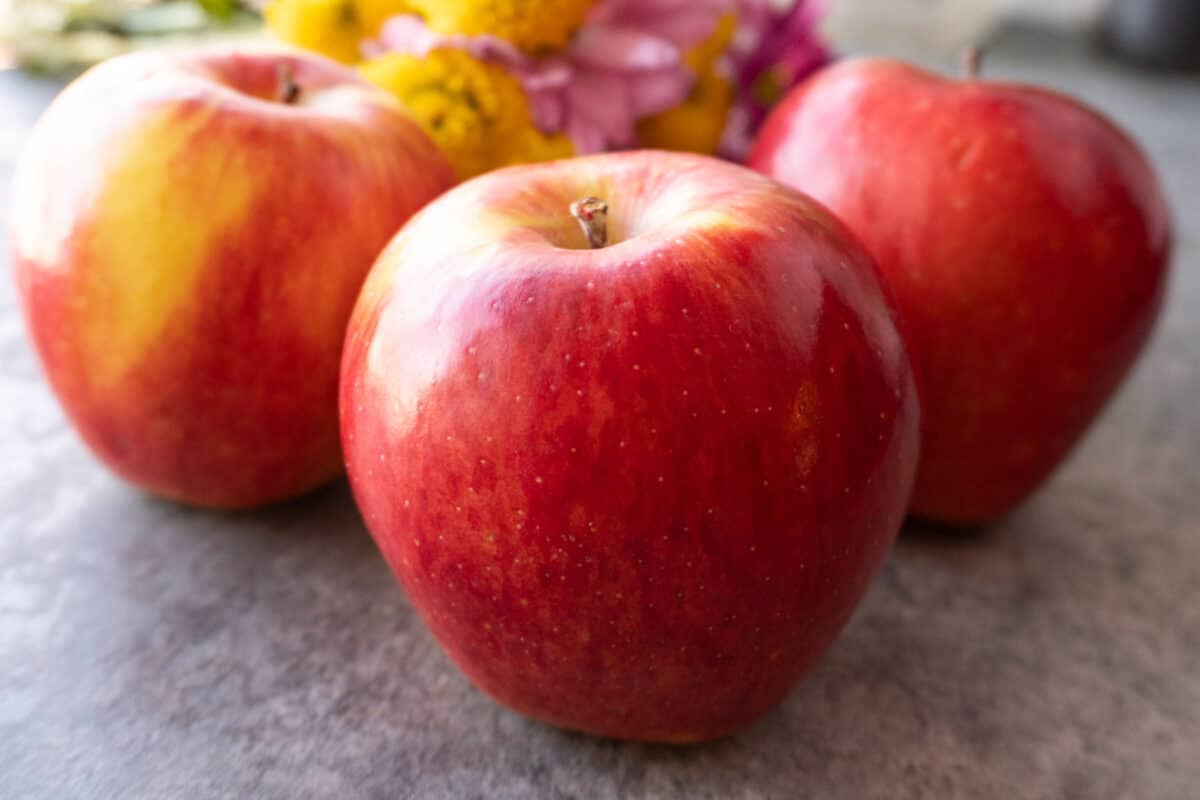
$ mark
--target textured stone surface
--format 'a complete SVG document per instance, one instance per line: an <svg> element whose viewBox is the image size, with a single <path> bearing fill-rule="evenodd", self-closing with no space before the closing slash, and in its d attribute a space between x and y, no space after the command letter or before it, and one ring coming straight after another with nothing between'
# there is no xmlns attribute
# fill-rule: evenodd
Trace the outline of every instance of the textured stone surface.
<svg viewBox="0 0 1200 800"><path fill-rule="evenodd" d="M1132 381L1054 481L1004 523L970 536L909 527L860 611L813 675L778 709L738 738L687 749L629 745L558 732L507 713L473 690L443 657L399 593L341 485L271 512L222 516L182 510L131 491L101 470L66 426L26 344L9 278L0 279L0 798L283 798L918 797L1189 798L1200 788L1200 249L1195 226L1200 217L1200 84L1185 79L1124 72L1066 44L1021 37L1005 39L988 64L990 72L1064 87L1108 111L1144 143L1166 178L1179 228L1175 278L1165 323ZM0 180L7 182L20 141L56 86L0 72Z"/></svg>

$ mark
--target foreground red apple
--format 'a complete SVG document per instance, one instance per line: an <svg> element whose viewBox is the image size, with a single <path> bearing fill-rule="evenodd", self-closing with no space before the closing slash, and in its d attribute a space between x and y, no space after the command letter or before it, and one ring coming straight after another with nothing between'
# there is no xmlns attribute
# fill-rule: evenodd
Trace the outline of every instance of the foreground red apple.
<svg viewBox="0 0 1200 800"><path fill-rule="evenodd" d="M186 54L129 56L98 66L67 88L41 119L17 170L11 213L11 248L25 316L46 372L73 423L96 454L122 477L159 495L205 506L246 507L297 495L328 480L341 470L336 406L338 367L346 323L363 280L380 249L413 212L453 183L450 168L434 146L389 97L332 62L302 55L218 50Z"/></svg>
<svg viewBox="0 0 1200 800"><path fill-rule="evenodd" d="M914 513L950 523L983 523L1007 512L1040 485L1072 448L1123 379L1144 344L1161 305L1170 246L1168 209L1152 169L1134 144L1107 120L1067 97L1037 88L977 80L949 81L898 62L850 60L819 74L790 95L769 119L752 154L751 165L822 200L858 234L875 257L898 309L921 387L924 428Z"/></svg>
<svg viewBox="0 0 1200 800"><path fill-rule="evenodd" d="M342 377L343 444L353 491L379 546L432 631L467 675L496 699L526 714L569 728L635 740L692 741L728 734L772 707L819 656L848 618L898 531L915 471L918 411L910 367L883 301L868 257L833 217L813 202L744 168L697 156L643 152L511 168L466 183L429 206L388 247L370 276L350 325ZM590 246L572 213L589 222Z"/></svg>

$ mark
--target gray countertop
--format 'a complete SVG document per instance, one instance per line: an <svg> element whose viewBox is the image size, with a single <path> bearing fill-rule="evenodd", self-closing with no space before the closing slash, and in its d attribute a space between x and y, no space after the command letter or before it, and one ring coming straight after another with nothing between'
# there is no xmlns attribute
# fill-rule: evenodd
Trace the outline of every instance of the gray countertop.
<svg viewBox="0 0 1200 800"><path fill-rule="evenodd" d="M791 797L1200 798L1200 241L1200 81L1124 71L1072 45L1023 36L1005 38L990 57L988 72L1062 87L1107 111L1144 143L1166 179L1179 231L1174 281L1165 320L1133 378L1064 468L1024 507L990 530L964 535L909 525L852 623L810 677L775 711L736 738L689 748L630 745L565 733L520 718L483 698L448 662L409 607L356 515L344 484L275 510L230 516L186 510L142 496L103 472L65 423L26 342L10 278L0 279L0 798L424 798ZM6 183L27 129L58 86L0 72L0 181Z"/></svg>

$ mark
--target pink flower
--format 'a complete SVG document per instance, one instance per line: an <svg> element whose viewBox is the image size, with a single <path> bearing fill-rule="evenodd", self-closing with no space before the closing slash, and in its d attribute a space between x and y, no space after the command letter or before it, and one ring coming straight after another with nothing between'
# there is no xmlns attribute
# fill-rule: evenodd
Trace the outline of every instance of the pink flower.
<svg viewBox="0 0 1200 800"><path fill-rule="evenodd" d="M728 54L738 87L737 101L731 113L722 144L722 154L741 161L748 152L754 136L772 106L786 91L831 60L831 55L818 34L817 27L828 0L795 0L782 6L774 0L738 0L739 29Z"/></svg>

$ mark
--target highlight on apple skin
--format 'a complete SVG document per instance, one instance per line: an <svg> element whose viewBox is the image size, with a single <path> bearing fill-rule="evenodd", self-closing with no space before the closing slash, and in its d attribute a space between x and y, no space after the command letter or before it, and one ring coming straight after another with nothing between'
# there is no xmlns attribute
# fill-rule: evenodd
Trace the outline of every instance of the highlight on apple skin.
<svg viewBox="0 0 1200 800"><path fill-rule="evenodd" d="M815 662L847 621L894 539L908 503L916 465L919 412L911 369L867 255L840 222L815 202L745 168L698 156L641 151L510 168L464 183L421 211L385 250L364 287L349 328L341 384L343 446L352 489L371 532L422 618L464 673L500 703L557 726L626 739L688 743L730 734L773 707Z"/></svg>
<svg viewBox="0 0 1200 800"><path fill-rule="evenodd" d="M12 200L10 243L23 312L43 367L71 421L96 455L119 475L150 492L196 505L229 508L253 506L298 495L333 478L341 469L336 406L338 369L345 325L362 282L379 251L411 214L454 183L444 157L389 96L360 80L352 71L320 58L291 52L214 50L130 55L96 66L65 89L40 120L17 168Z"/></svg>
<svg viewBox="0 0 1200 800"><path fill-rule="evenodd" d="M868 59L845 61L810 78L780 104L762 128L749 165L816 197L858 234L879 265L883 281L896 306L921 388L924 429L913 513L951 524L982 524L1007 513L1039 487L1072 450L1123 381L1145 345L1161 307L1168 276L1171 230L1166 198L1149 161L1124 133L1095 111L1066 96L1036 87L978 79L950 80L896 61Z"/></svg>

